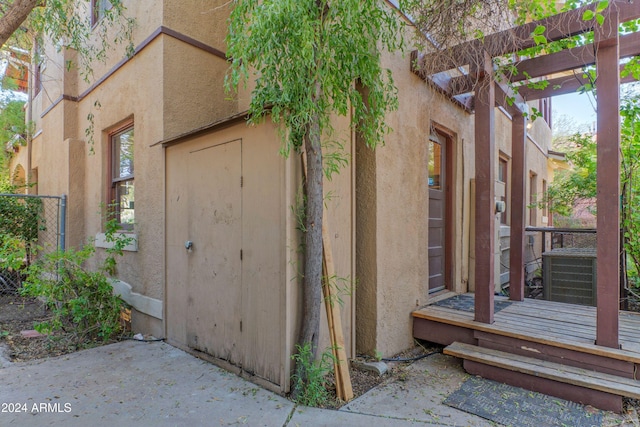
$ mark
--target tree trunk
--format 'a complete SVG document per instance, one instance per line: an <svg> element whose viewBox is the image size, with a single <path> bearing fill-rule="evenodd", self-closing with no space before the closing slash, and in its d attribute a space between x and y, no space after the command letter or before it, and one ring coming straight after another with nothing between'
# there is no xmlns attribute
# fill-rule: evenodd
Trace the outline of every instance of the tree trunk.
<svg viewBox="0 0 640 427"><path fill-rule="evenodd" d="M306 369L317 358L322 295L322 267L323 251L322 232L323 200L323 163L320 133L319 119L317 115L312 118L304 139L307 162L306 191L307 199L305 217L305 251L303 293L303 310L301 331L299 339L300 347L310 346L310 358L302 363L298 362L295 369L297 378L301 380L295 383L293 394L294 400L303 392L301 388L306 386L308 376Z"/></svg>
<svg viewBox="0 0 640 427"><path fill-rule="evenodd" d="M310 117L304 138L304 142L306 157L306 184L305 235L302 326L298 343L300 350L309 347L309 359L302 361L298 360L295 369L295 374L298 379L295 383L292 394L295 401L307 386L308 380L308 374L307 370L317 358L322 299L323 249L322 230L324 201L323 184L324 171L322 154L320 116L315 111ZM322 83L316 79L314 83L314 92L311 99L315 104L322 96ZM315 0L321 20L328 6L327 0ZM317 61L318 55L317 44L314 48L314 53Z"/></svg>
<svg viewBox="0 0 640 427"><path fill-rule="evenodd" d="M25 20L31 12L42 0L15 0L0 19L0 46L3 46L9 38L20 26Z"/></svg>

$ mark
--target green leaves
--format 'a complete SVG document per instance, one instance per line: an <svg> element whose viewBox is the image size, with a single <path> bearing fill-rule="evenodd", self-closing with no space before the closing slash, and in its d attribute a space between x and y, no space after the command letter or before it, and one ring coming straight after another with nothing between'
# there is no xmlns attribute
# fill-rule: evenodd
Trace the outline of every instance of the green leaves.
<svg viewBox="0 0 640 427"><path fill-rule="evenodd" d="M329 399L326 383L327 374L332 371L333 363L333 355L330 348L326 349L318 361L314 360L315 356L312 351L309 344L305 344L304 346L296 345L297 352L291 357L295 362L304 366L308 377L304 379L297 375L294 375L293 381L299 384L299 388L304 391L296 397L296 403L307 406L316 407L324 407Z"/></svg>
<svg viewBox="0 0 640 427"><path fill-rule="evenodd" d="M621 162L620 177L622 202L621 225L624 231L624 245L629 259L628 272L631 276L631 282L640 286L640 97L636 87L625 94L622 99L620 111L621 121ZM576 133L570 139L567 158L572 166L571 170L559 172L549 187L548 198L553 211L566 216L570 214L576 201L580 199L591 199L596 197L597 144L591 134Z"/></svg>
<svg viewBox="0 0 640 427"><path fill-rule="evenodd" d="M602 12L608 7L609 3L609 1L605 0L601 1L599 1L597 6L596 8L596 12L598 13Z"/></svg>
<svg viewBox="0 0 640 427"><path fill-rule="evenodd" d="M382 69L380 62L380 46L392 51L402 47L401 23L389 10L374 0L346 0L338 2L303 0L242 0L237 2L229 20L228 55L233 58L230 71L226 78L226 89L233 90L250 78L256 78L250 107L251 121L259 122L269 113L274 122L282 124L287 134L282 151L285 155L302 145L303 139L313 117L319 117L321 134L331 133L330 114L346 116L353 110L353 122L371 147L380 144L389 129L384 123L385 112L397 108L396 91L390 73Z"/></svg>
<svg viewBox="0 0 640 427"><path fill-rule="evenodd" d="M532 37L535 43L539 45L542 44L546 44L547 40L545 36L544 35L545 30L546 32L546 27L542 25L538 25L534 30L532 34Z"/></svg>
<svg viewBox="0 0 640 427"><path fill-rule="evenodd" d="M25 118L25 110L24 108L25 102L11 97L0 97L0 140L6 147L8 143L14 147L21 145L26 145L26 140L27 126ZM8 165L2 163L2 173L8 173Z"/></svg>
<svg viewBox="0 0 640 427"><path fill-rule="evenodd" d="M135 25L135 19L126 16L126 9L123 4L123 0L109 0L109 7L103 11L101 19L94 23L86 7L91 3L87 1L63 0L47 0L42 7L37 7L33 9L25 25L37 35L44 36L55 43L57 49L69 48L75 50L78 54L78 62L72 65L78 66L82 76L88 82L92 72L92 60L104 61L109 51L113 50L115 46L124 45L127 56L133 55L133 29Z"/></svg>
<svg viewBox="0 0 640 427"><path fill-rule="evenodd" d="M591 20L595 17L595 12L592 10L588 9L583 13L582 20L586 21Z"/></svg>
<svg viewBox="0 0 640 427"><path fill-rule="evenodd" d="M322 275L322 230L318 225L322 218L323 174L329 177L349 160L335 135L332 124L337 116L348 116L351 126L371 148L382 143L389 129L384 121L387 111L397 109L398 103L396 91L390 71L381 67L382 50L393 51L402 47L401 20L387 5L377 0L236 0L230 17L226 53L232 58L230 70L225 79L226 90L233 91L250 79L255 83L250 102L250 122L260 122L269 114L274 123L281 125L283 140L281 151L285 156L305 145L307 152L305 223L305 251L303 316L294 379L293 397L300 403L310 405L322 400L324 368L315 364L320 314Z"/></svg>
<svg viewBox="0 0 640 427"><path fill-rule="evenodd" d="M107 250L107 256L98 271L92 271L87 266L87 261L95 255L94 245L87 245L78 250L72 249L45 254L27 269L27 280L23 283L22 294L35 297L42 297L51 311L51 315L49 319L35 326L40 333L50 333L63 330L72 323L73 327L71 334L77 348L93 340L108 341L123 332L123 325L120 318L121 312L125 305L121 298L113 294L113 288L107 274L115 269L115 255L122 255L122 248L130 242L130 237L114 232L113 225L109 225L107 231L107 241L113 243L113 250Z"/></svg>
<svg viewBox="0 0 640 427"><path fill-rule="evenodd" d="M609 3L608 1L599 1L595 9L595 10L588 9L583 13L582 20L585 21L596 19L596 20L600 26L604 23L604 15L601 13L608 7Z"/></svg>

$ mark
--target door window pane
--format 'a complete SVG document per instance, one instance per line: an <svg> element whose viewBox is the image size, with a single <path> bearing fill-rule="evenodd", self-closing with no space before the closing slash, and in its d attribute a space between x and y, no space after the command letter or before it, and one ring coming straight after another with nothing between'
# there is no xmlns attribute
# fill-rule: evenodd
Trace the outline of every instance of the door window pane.
<svg viewBox="0 0 640 427"><path fill-rule="evenodd" d="M429 141L429 162L428 166L429 174L429 188L436 190L441 190L441 183L442 161L442 154L441 145L434 141Z"/></svg>

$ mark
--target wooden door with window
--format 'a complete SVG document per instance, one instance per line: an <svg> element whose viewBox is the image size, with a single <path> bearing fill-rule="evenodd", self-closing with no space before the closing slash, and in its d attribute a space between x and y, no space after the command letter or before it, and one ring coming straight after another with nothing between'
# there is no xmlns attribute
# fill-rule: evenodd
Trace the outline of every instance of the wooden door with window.
<svg viewBox="0 0 640 427"><path fill-rule="evenodd" d="M428 184L429 190L429 229L428 242L429 276L429 291L434 292L448 288L449 282L450 261L448 251L451 227L450 220L451 215L450 190L450 177L448 153L449 138L439 133L433 133L429 140Z"/></svg>

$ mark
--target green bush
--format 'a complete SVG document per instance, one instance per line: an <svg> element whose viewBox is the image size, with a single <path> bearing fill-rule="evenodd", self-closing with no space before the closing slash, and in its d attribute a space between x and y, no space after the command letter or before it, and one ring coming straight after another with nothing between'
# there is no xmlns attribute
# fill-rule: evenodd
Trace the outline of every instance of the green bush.
<svg viewBox="0 0 640 427"><path fill-rule="evenodd" d="M123 324L120 316L125 304L120 297L113 294L113 290L108 274L115 270L115 255L122 255L122 249L132 238L117 233L114 224L110 221L107 228L107 240L115 243L114 247L107 250L108 256L99 269L93 272L84 266L95 252L94 245L87 245L79 250L68 249L44 255L28 268L26 280L23 284L22 294L27 296L42 297L52 313L51 318L35 325L37 331L47 334L53 332L62 331L71 336L77 347L91 341L108 341L123 333Z"/></svg>
<svg viewBox="0 0 640 427"><path fill-rule="evenodd" d="M2 239L1 244L6 244L6 239L17 238L27 247L33 246L38 239L38 233L40 228L44 227L44 221L42 217L43 209L43 203L41 199L30 197L20 197L6 196L0 198L0 235ZM16 194L22 188L11 185L6 179L0 179L0 193L9 194Z"/></svg>

